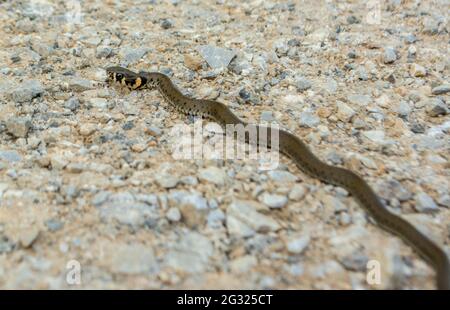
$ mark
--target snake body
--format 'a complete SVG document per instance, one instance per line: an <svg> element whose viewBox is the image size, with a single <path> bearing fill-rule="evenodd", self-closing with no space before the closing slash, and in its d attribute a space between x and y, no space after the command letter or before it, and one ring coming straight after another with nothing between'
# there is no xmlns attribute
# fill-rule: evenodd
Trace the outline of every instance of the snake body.
<svg viewBox="0 0 450 310"><path fill-rule="evenodd" d="M437 288L446 290L450 289L450 264L449 259L445 251L431 239L401 217L388 210L380 200L366 181L352 171L340 167L329 165L323 162L311 152L307 145L294 135L286 131L268 127L264 129L268 137L267 146L270 147L271 131L276 130L278 135L278 147L280 152L290 157L303 172L326 183L345 188L372 217L380 227L400 237L409 244L435 269ZM183 95L167 76L158 72L141 72L137 73L121 67L111 67L106 69L109 82L116 82L132 90L144 88L157 89L173 108L184 114L199 116L211 119L222 125L231 124L238 124L247 125L247 123L241 120L225 105L216 101L190 98ZM255 125L258 135L262 127ZM246 133L245 141L249 143L249 137Z"/></svg>

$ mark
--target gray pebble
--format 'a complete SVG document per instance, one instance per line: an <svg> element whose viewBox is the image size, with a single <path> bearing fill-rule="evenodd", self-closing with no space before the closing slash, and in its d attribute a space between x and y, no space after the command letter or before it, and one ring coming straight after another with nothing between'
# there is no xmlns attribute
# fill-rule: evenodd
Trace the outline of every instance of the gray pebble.
<svg viewBox="0 0 450 310"><path fill-rule="evenodd" d="M208 227L216 229L222 227L226 217L223 211L219 209L215 209L215 210L210 211L207 217L207 223Z"/></svg>
<svg viewBox="0 0 450 310"><path fill-rule="evenodd" d="M411 107L407 101L401 100L403 101L400 101L396 109L397 112L400 117L408 117L411 112Z"/></svg>
<svg viewBox="0 0 450 310"><path fill-rule="evenodd" d="M385 64L389 64L394 62L397 60L397 56L396 51L393 47L386 47L384 50L383 57L383 61Z"/></svg>
<svg viewBox="0 0 450 310"><path fill-rule="evenodd" d="M150 51L150 49L145 47L137 47L139 48L133 47L124 47L120 49L119 54L119 55L123 61L124 64L129 65L136 63Z"/></svg>
<svg viewBox="0 0 450 310"><path fill-rule="evenodd" d="M409 200L412 196L411 192L404 188L401 183L394 179L392 179L385 182L384 182L378 186L378 194L384 199L388 201L392 198L396 198L400 201L404 201Z"/></svg>
<svg viewBox="0 0 450 310"><path fill-rule="evenodd" d="M26 117L14 117L6 121L6 127L7 131L15 137L18 138L25 138L27 135L32 125L30 118Z"/></svg>
<svg viewBox="0 0 450 310"><path fill-rule="evenodd" d="M155 181L162 187L167 189L174 188L176 187L179 181L178 177L174 176L176 175L168 174L157 174L155 177Z"/></svg>
<svg viewBox="0 0 450 310"><path fill-rule="evenodd" d="M439 98L433 98L429 100L429 101L426 105L426 110L427 114L433 117L436 117L442 115L446 115L450 112L445 102Z"/></svg>
<svg viewBox="0 0 450 310"><path fill-rule="evenodd" d="M417 37L413 34L407 34L405 37L405 41L410 44L412 44L416 42L417 41Z"/></svg>
<svg viewBox="0 0 450 310"><path fill-rule="evenodd" d="M312 86L311 82L306 78L302 76L299 76L295 78L295 85L298 91L302 92L311 88Z"/></svg>
<svg viewBox="0 0 450 310"><path fill-rule="evenodd" d="M76 77L74 77L69 80L68 86L71 91L80 92L85 91L91 89L95 88L94 87L91 81L82 78Z"/></svg>
<svg viewBox="0 0 450 310"><path fill-rule="evenodd" d="M22 160L22 158L18 152L14 150L0 150L0 160L4 160L10 163L17 162Z"/></svg>
<svg viewBox="0 0 450 310"><path fill-rule="evenodd" d="M49 230L53 232L61 229L64 225L60 220L56 219L50 219L46 221L45 220L45 224Z"/></svg>
<svg viewBox="0 0 450 310"><path fill-rule="evenodd" d="M179 209L175 207L173 207L169 209L166 214L167 219L168 219L172 222L177 222L181 220L181 214Z"/></svg>
<svg viewBox="0 0 450 310"><path fill-rule="evenodd" d="M266 192L259 196L260 201L264 203L266 205L271 208L281 208L285 206L287 204L288 200L286 196L277 194L271 194Z"/></svg>
<svg viewBox="0 0 450 310"><path fill-rule="evenodd" d="M178 243L174 245L164 258L164 264L174 269L182 272L198 274L203 272L207 269L210 258L212 256L214 249L213 245L209 239L200 233L194 232L190 232L183 234Z"/></svg>
<svg viewBox="0 0 450 310"><path fill-rule="evenodd" d="M261 121L270 122L274 120L273 112L271 111L262 111L261 114L260 119L261 117Z"/></svg>
<svg viewBox="0 0 450 310"><path fill-rule="evenodd" d="M320 119L318 116L311 112L307 111L300 113L300 118L299 120L300 126L304 127L308 127L312 128L317 127L320 123Z"/></svg>
<svg viewBox="0 0 450 310"><path fill-rule="evenodd" d="M165 19L161 19L160 24L163 29L168 29L173 27L173 21L171 19L167 19L163 18Z"/></svg>
<svg viewBox="0 0 450 310"><path fill-rule="evenodd" d="M71 97L64 103L64 107L74 112L75 111L80 107L80 103L77 97Z"/></svg>
<svg viewBox="0 0 450 310"><path fill-rule="evenodd" d="M113 51L111 47L107 46L98 46L96 50L96 57L99 58L106 58L111 56Z"/></svg>
<svg viewBox="0 0 450 310"><path fill-rule="evenodd" d="M298 180L298 177L294 175L288 171L278 170L270 170L268 173L270 179L278 183L290 183L294 182Z"/></svg>
<svg viewBox="0 0 450 310"><path fill-rule="evenodd" d="M230 63L232 59L236 56L235 52L231 50L217 47L209 45L201 45L197 49L199 53L206 61L210 67L214 69L223 68L227 67Z"/></svg>
<svg viewBox="0 0 450 310"><path fill-rule="evenodd" d="M344 268L351 271L355 271L362 272L366 271L367 262L369 261L369 258L364 254L357 252L350 255L343 257L340 261Z"/></svg>
<svg viewBox="0 0 450 310"><path fill-rule="evenodd" d="M44 90L44 89L41 83L37 80L27 80L17 87L12 93L12 98L15 102L22 103L31 101L34 98L39 96L43 94Z"/></svg>
<svg viewBox="0 0 450 310"><path fill-rule="evenodd" d="M290 238L287 243L287 249L289 253L294 254L299 254L303 253L309 244L310 240L310 239L309 235L303 235L305 236L293 237L295 238Z"/></svg>
<svg viewBox="0 0 450 310"><path fill-rule="evenodd" d="M450 92L450 84L444 84L433 88L432 90L432 94L435 95L441 95Z"/></svg>
<svg viewBox="0 0 450 310"><path fill-rule="evenodd" d="M198 178L201 180L209 182L217 185L222 186L227 182L228 178L228 177L224 170L213 166L208 167L200 169L198 173Z"/></svg>
<svg viewBox="0 0 450 310"><path fill-rule="evenodd" d="M350 103L356 104L361 106L365 106L372 102L372 98L368 95L354 94L348 96L347 99Z"/></svg>
<svg viewBox="0 0 450 310"><path fill-rule="evenodd" d="M428 212L435 212L439 210L438 206L436 204L432 198L424 192L421 192L415 195L415 209L419 212L427 213Z"/></svg>

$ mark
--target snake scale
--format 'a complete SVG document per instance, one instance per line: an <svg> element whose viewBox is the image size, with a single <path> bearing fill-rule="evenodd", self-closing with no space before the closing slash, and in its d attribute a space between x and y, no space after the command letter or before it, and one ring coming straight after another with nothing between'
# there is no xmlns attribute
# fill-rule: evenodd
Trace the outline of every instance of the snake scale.
<svg viewBox="0 0 450 310"><path fill-rule="evenodd" d="M276 130L279 138L279 151L292 159L303 172L326 183L342 187L348 191L370 215L380 227L396 235L412 246L436 271L437 289L450 289L450 264L449 259L445 251L431 239L417 229L407 221L387 209L380 200L366 181L352 171L339 167L326 164L313 154L305 143L294 135L286 131L267 127L267 136L271 137L271 130ZM152 89L157 89L173 108L184 114L199 116L211 119L222 125L231 124L237 124L248 125L244 121L240 120L227 106L217 101L196 99L190 98L183 95L167 76L158 72L142 72L136 73L124 68L115 66L106 69L108 82L118 83L132 90L145 88ZM245 140L249 144L249 138L246 134ZM256 126L258 133L262 126ZM270 137L266 146L270 147Z"/></svg>

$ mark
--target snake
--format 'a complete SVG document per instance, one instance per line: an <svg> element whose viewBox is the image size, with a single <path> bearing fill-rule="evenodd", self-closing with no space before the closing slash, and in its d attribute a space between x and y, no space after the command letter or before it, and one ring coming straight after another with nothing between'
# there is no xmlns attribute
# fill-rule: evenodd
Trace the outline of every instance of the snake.
<svg viewBox="0 0 450 310"><path fill-rule="evenodd" d="M289 132L284 130L267 126L264 130L268 137L266 143L268 147L272 146L271 139L273 130L278 138L277 150L291 159L302 172L325 183L344 188L374 220L378 226L386 231L399 237L412 247L435 271L437 289L450 290L450 262L445 250L423 232L406 220L388 209L365 180L357 174L347 169L338 166L330 165L320 160L301 139ZM106 82L113 84L118 84L131 90L147 89L159 91L171 108L183 114L200 117L214 121L223 126L228 124L239 125L248 125L238 117L223 103L214 100L190 98L184 95L168 76L162 73L141 71L137 73L119 66L106 67ZM261 125L254 125L258 133L263 129ZM245 142L250 143L250 135L246 133Z"/></svg>

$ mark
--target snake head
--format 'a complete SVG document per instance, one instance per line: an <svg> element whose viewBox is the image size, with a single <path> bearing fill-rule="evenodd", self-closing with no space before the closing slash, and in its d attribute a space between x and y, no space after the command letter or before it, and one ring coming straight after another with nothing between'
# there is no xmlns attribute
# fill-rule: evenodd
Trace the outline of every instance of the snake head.
<svg viewBox="0 0 450 310"><path fill-rule="evenodd" d="M122 67L114 66L115 67L110 67L106 69L107 77L107 82L112 83L119 84L126 87L131 90L135 90L141 88L145 86L147 81L145 77L127 69Z"/></svg>

